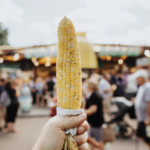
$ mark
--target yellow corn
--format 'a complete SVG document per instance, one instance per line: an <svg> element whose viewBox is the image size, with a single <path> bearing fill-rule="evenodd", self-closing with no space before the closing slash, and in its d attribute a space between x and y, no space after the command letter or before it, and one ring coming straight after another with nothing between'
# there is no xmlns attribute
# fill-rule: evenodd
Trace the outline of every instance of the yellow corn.
<svg viewBox="0 0 150 150"><path fill-rule="evenodd" d="M75 29L73 24L71 20L66 17L64 17L59 24L58 31L58 48L57 65L56 70L57 68L57 91L58 107L65 109L75 110L80 109L81 105L82 94L82 90L81 71L81 64L79 52L79 49L77 41L77 37Z"/></svg>

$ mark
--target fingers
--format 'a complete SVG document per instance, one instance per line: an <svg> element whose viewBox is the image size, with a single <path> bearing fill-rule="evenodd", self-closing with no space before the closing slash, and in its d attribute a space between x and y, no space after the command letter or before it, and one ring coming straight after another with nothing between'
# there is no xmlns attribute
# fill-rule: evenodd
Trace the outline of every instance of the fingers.
<svg viewBox="0 0 150 150"><path fill-rule="evenodd" d="M82 113L78 116L74 116L66 117L58 118L57 116L57 126L61 127L63 131L64 130L65 131L66 130L80 126L86 119L86 114L84 113Z"/></svg>
<svg viewBox="0 0 150 150"><path fill-rule="evenodd" d="M73 138L74 140L77 144L79 146L87 142L88 135L86 131L84 134L74 136Z"/></svg>
<svg viewBox="0 0 150 150"><path fill-rule="evenodd" d="M79 135L84 133L84 132L88 131L89 127L89 123L88 125L87 121L84 121L77 129L77 134Z"/></svg>
<svg viewBox="0 0 150 150"><path fill-rule="evenodd" d="M88 147L88 143L85 143L79 146L79 150L88 150L89 146Z"/></svg>

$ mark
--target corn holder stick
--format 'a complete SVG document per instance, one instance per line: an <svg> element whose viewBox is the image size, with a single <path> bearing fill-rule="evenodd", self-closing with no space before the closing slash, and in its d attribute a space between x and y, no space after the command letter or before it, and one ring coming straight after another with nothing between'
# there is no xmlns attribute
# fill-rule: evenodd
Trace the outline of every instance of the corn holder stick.
<svg viewBox="0 0 150 150"><path fill-rule="evenodd" d="M58 31L58 47L57 68L57 96L58 102L57 115L60 116L64 116L77 115L84 111L81 109L82 91L81 70L81 64L79 52L79 49L77 41L77 37L75 29L71 20L66 17L64 17L59 24ZM78 150L78 147L72 138L72 136L76 135L77 133L77 129L75 128L67 131L66 132L66 138L63 150Z"/></svg>

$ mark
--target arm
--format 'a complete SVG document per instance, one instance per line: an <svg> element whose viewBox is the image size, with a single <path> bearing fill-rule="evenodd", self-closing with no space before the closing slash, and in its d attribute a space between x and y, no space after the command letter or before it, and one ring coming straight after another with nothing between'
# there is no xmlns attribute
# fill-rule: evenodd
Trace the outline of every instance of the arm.
<svg viewBox="0 0 150 150"><path fill-rule="evenodd" d="M150 102L148 102L147 109L147 119L145 120L145 124L148 125L150 125Z"/></svg>
<svg viewBox="0 0 150 150"><path fill-rule="evenodd" d="M148 102L147 113L148 117L150 117L150 102Z"/></svg>
<svg viewBox="0 0 150 150"><path fill-rule="evenodd" d="M134 103L136 99L136 97L133 97L132 99L131 97L131 101Z"/></svg>
<svg viewBox="0 0 150 150"><path fill-rule="evenodd" d="M108 93L113 91L113 88L109 85L105 84L107 85L103 85L103 91L104 93Z"/></svg>
<svg viewBox="0 0 150 150"><path fill-rule="evenodd" d="M88 141L88 143L93 145L94 147L99 148L100 148L101 144L101 143L97 141L93 138L89 136L88 137L87 143Z"/></svg>
<svg viewBox="0 0 150 150"><path fill-rule="evenodd" d="M86 107L86 102L84 98L82 98L82 104L81 108L85 109Z"/></svg>
<svg viewBox="0 0 150 150"><path fill-rule="evenodd" d="M97 105L92 105L87 109L85 109L85 112L88 116L93 114L96 113L97 109Z"/></svg>
<svg viewBox="0 0 150 150"><path fill-rule="evenodd" d="M47 82L44 86L44 90L48 90L48 87Z"/></svg>
<svg viewBox="0 0 150 150"><path fill-rule="evenodd" d="M112 89L107 89L109 90L104 90L104 93L108 93L112 91Z"/></svg>
<svg viewBox="0 0 150 150"><path fill-rule="evenodd" d="M105 93L113 92L114 91L117 89L116 85L113 85L111 88L103 91Z"/></svg>
<svg viewBox="0 0 150 150"><path fill-rule="evenodd" d="M150 125L150 88L146 88L145 91L145 96L144 94L145 98L145 99L147 103L147 108L146 113L147 111L147 117L145 121L145 125Z"/></svg>
<svg viewBox="0 0 150 150"><path fill-rule="evenodd" d="M19 97L21 93L20 94L20 90L17 88L16 87L15 97Z"/></svg>

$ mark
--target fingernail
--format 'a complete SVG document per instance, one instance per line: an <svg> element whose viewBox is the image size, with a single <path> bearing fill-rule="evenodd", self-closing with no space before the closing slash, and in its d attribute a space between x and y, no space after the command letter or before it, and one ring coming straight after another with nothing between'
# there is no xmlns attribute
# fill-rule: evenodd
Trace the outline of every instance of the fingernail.
<svg viewBox="0 0 150 150"><path fill-rule="evenodd" d="M85 119L86 118L86 114L84 113L80 114L79 116L81 119Z"/></svg>
<svg viewBox="0 0 150 150"><path fill-rule="evenodd" d="M80 133L81 135L84 131L84 127L79 127L78 130Z"/></svg>

